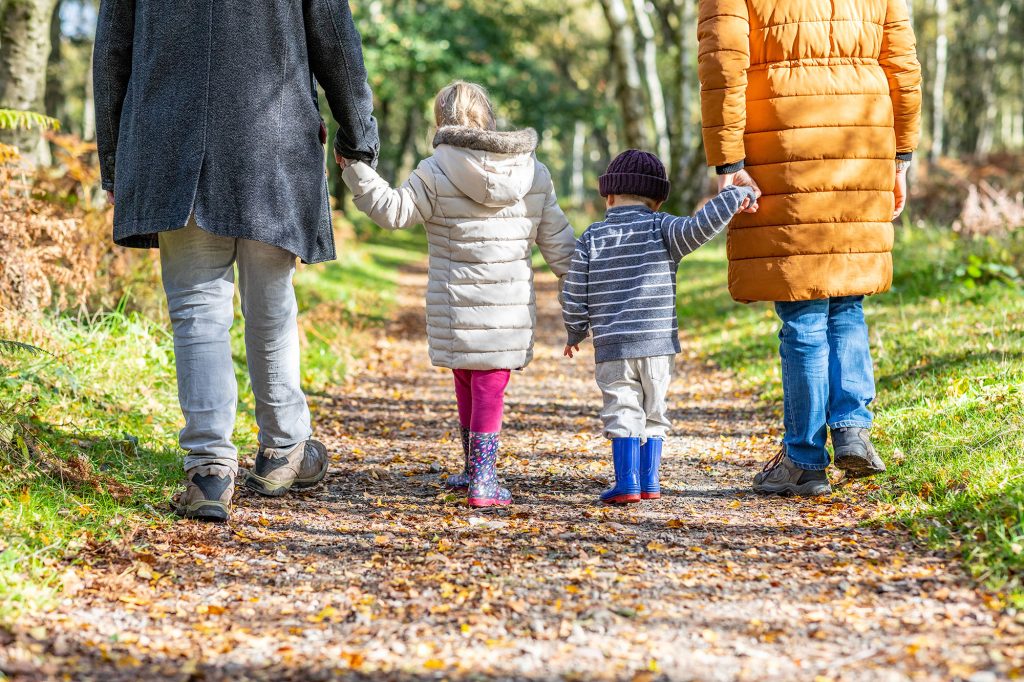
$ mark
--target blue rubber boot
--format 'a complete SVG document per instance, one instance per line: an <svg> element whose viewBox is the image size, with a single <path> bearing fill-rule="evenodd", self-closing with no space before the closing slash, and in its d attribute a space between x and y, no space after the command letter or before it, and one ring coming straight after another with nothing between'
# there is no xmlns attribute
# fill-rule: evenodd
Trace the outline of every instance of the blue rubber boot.
<svg viewBox="0 0 1024 682"><path fill-rule="evenodd" d="M612 440L613 456L615 475L615 485L602 493L600 497L601 501L608 504L626 504L639 502L641 498L641 492L639 476L640 438L617 438Z"/></svg>
<svg viewBox="0 0 1024 682"><path fill-rule="evenodd" d="M646 442L641 449L639 471L641 491L641 498L645 500L659 499L661 497L660 470L664 440L659 438L648 438Z"/></svg>

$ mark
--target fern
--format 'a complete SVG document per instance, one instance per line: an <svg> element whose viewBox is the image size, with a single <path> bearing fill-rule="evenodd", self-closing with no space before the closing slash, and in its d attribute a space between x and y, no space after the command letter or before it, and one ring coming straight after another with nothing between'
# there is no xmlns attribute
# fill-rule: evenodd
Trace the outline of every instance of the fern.
<svg viewBox="0 0 1024 682"><path fill-rule="evenodd" d="M0 339L0 354L12 354L16 352L25 352L36 355L47 353L44 349L38 347L30 344L12 340Z"/></svg>
<svg viewBox="0 0 1024 682"><path fill-rule="evenodd" d="M33 112L7 109L0 109L0 130L7 129L34 130L57 130L61 127L58 120L44 115Z"/></svg>

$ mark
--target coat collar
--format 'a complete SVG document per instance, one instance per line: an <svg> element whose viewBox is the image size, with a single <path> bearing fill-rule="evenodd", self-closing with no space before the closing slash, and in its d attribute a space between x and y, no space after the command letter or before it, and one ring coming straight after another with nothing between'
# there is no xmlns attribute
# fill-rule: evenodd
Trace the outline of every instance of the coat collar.
<svg viewBox="0 0 1024 682"><path fill-rule="evenodd" d="M448 145L455 147L487 152L505 154L527 154L532 153L536 150L538 143L538 136L536 131L532 128L510 131L493 131L463 126L445 126L438 129L433 141L433 146Z"/></svg>
<svg viewBox="0 0 1024 682"><path fill-rule="evenodd" d="M640 219L645 216L651 215L655 212L648 207L643 205L628 205L624 206L615 206L607 209L605 222L628 222Z"/></svg>

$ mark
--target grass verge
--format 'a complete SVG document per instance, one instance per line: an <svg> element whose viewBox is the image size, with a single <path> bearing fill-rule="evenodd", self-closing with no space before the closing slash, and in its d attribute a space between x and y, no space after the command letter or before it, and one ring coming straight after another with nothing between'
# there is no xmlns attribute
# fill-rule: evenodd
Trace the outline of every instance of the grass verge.
<svg viewBox="0 0 1024 682"><path fill-rule="evenodd" d="M973 575L1019 608L1024 607L1024 412L1024 296L1015 266L1024 260L1024 240L1020 237L967 241L944 229L906 226L900 229L895 252L896 277L892 293L869 299L865 306L872 339L878 389L874 439L891 466L889 472L871 483L857 485L882 504L887 519L902 521L923 541L959 552ZM741 307L728 297L724 247L720 240L684 261L680 275L680 325L704 354L736 374L770 404L781 405L781 383L777 355L777 319L767 303Z"/></svg>
<svg viewBox="0 0 1024 682"><path fill-rule="evenodd" d="M0 339L29 341L44 350L20 349L9 343L0 348L0 624L13 622L20 614L51 602L63 588L59 567L79 550L126 540L140 525L173 523L166 504L182 473L176 437L182 421L177 403L172 340L164 307L159 300L142 302L133 313L129 298L119 310L88 315L48 315L28 320L9 315L0 326ZM381 236L374 232L368 240L339 242L339 261L300 269L296 277L303 345L303 382L309 392L318 392L342 380L367 346L371 330L384 324L393 305L397 268L422 258L422 240L407 234ZM239 385L239 415L234 438L242 454L256 449L256 431L244 353L242 318L237 311L232 343Z"/></svg>

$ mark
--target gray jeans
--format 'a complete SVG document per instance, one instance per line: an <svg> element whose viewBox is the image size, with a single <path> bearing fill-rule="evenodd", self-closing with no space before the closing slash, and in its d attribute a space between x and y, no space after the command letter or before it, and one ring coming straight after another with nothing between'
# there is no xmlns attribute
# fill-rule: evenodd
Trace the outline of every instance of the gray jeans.
<svg viewBox="0 0 1024 682"><path fill-rule="evenodd" d="M311 435L309 410L301 386L297 306L292 283L296 258L292 253L260 242L216 236L197 228L193 218L184 229L159 234L163 282L173 329L179 400L186 423L178 441L186 452L185 469L219 463L237 471L237 450L232 441L238 394L229 334L234 318L234 269L237 262L242 311L245 319L245 344L248 367L256 407L255 412L261 446L286 447L308 439Z"/></svg>
<svg viewBox="0 0 1024 682"><path fill-rule="evenodd" d="M671 426L667 413L667 395L674 368L674 355L620 360L597 363L595 370L596 379L604 398L604 406L601 413L606 438L638 437L642 439L655 438L665 438Z"/></svg>

